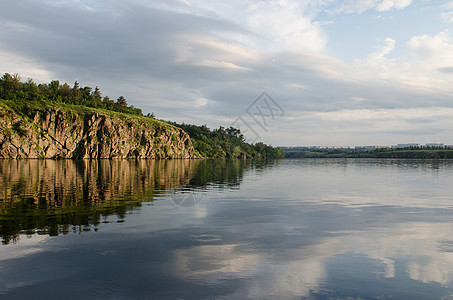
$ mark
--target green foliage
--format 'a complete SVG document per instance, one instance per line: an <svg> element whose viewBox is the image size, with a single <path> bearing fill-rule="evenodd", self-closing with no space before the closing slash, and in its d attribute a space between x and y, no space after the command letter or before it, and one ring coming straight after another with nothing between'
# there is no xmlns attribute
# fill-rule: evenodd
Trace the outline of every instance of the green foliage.
<svg viewBox="0 0 453 300"><path fill-rule="evenodd" d="M200 126L188 124L180 124L169 122L171 124L182 129L189 134L196 152L205 157L214 158L282 158L283 154L281 150L260 142L253 145L246 142L244 137L240 130L233 127L226 128L222 127L212 130L205 125Z"/></svg>
<svg viewBox="0 0 453 300"><path fill-rule="evenodd" d="M32 102L34 108L40 105L45 108L45 102L49 102L69 104L102 109L134 115L142 116L142 110L133 106L128 106L125 98L121 95L116 102L111 100L107 96L102 99L100 90L97 86L94 90L88 86L81 88L76 80L72 89L67 83L61 84L58 80L54 80L47 84L36 84L30 79L26 82L22 84L19 74L13 74L5 73L0 79L0 99L6 100L10 101L12 108L21 113L29 116L28 108Z"/></svg>

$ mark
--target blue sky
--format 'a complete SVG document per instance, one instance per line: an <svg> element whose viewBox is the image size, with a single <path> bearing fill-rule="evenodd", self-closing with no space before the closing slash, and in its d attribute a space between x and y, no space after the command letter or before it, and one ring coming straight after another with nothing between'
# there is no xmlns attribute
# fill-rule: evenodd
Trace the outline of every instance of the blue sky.
<svg viewBox="0 0 453 300"><path fill-rule="evenodd" d="M453 144L453 1L403 0L240 1L176 0L156 1L76 0L4 0L0 14L0 72L20 73L23 79L32 78L38 82L48 82L53 79L72 83L78 79L81 85L99 86L104 95L115 99L122 95L133 105L164 119L217 127L221 125L227 127L240 118L242 130L247 130L249 140L258 140L275 145L384 145L413 142L423 143L436 142ZM263 99L253 102L265 90L282 110L271 116ZM256 123L265 117L267 121L264 127ZM253 115L262 106L259 118Z"/></svg>

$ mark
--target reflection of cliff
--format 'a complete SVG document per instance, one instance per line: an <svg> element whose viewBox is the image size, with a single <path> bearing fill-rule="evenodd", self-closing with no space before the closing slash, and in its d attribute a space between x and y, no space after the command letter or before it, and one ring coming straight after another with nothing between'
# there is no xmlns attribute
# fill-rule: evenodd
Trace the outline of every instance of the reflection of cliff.
<svg viewBox="0 0 453 300"><path fill-rule="evenodd" d="M194 188L202 188L213 184L220 187L231 188L241 183L245 166L251 163L240 160L104 160L94 161L84 160L80 161L64 160L0 160L0 235L5 243L14 242L20 233L31 234L35 233L52 235L65 234L72 231L97 230L97 225L106 220L106 216L114 215L118 216L118 222L122 222L127 212L139 206L145 201L151 201L160 195L164 196L171 192L185 187Z"/></svg>
<svg viewBox="0 0 453 300"><path fill-rule="evenodd" d="M71 225L85 225L85 230L90 230L91 224L95 226L101 222L101 217L116 214L120 219L124 218L126 212L140 205L141 201L151 201L158 191L172 189L188 183L194 168L198 162L193 160L171 160L159 161L151 160L115 161L103 160L99 161L33 160L26 161L6 160L0 162L0 234L5 244L16 237L20 232L56 235L69 232Z"/></svg>

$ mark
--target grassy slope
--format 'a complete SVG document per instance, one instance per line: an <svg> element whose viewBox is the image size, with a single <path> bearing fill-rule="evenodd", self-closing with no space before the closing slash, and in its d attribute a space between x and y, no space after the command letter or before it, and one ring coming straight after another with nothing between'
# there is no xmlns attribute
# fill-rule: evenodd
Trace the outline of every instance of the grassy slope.
<svg viewBox="0 0 453 300"><path fill-rule="evenodd" d="M47 108L57 108L67 112L75 114L79 116L83 119L88 114L93 114L97 113L110 116L110 117L123 120L134 120L146 124L151 127L175 127L165 122L147 117L124 113L117 112L105 109L93 108L80 105L66 104L66 103L47 101L24 101L6 100L0 99L0 106L7 110L13 111L20 116L25 119L31 120L37 112L45 112Z"/></svg>

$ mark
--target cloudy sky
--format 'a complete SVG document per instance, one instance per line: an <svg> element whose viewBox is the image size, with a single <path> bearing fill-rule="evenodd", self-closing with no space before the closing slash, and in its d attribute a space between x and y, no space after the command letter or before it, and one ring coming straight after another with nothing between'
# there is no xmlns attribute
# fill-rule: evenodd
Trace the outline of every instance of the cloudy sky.
<svg viewBox="0 0 453 300"><path fill-rule="evenodd" d="M114 99L123 94L129 104L142 108L145 113L152 112L159 118L214 127L236 125L246 133L249 140L258 140L275 145L384 145L413 142L422 143L439 142L453 145L453 2L436 0L305 0L301 1L281 0L266 1L244 0L209 1L205 0L3 0L0 12L0 73L20 73L23 79L32 78L40 84L55 79L72 84L77 79L82 86L99 86L104 95ZM269 96L259 98L265 91Z"/></svg>

